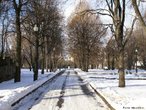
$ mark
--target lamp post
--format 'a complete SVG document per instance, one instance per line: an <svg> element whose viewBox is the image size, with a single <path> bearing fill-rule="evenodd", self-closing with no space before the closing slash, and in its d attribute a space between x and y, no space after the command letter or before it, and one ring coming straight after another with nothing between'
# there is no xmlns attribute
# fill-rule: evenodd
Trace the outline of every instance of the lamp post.
<svg viewBox="0 0 146 110"><path fill-rule="evenodd" d="M56 68L55 55L56 48L54 46L52 54L52 69L54 72L55 67Z"/></svg>
<svg viewBox="0 0 146 110"><path fill-rule="evenodd" d="M38 64L39 52L38 54L39 41L37 33L39 30L36 24L33 29L35 33L35 54L34 58L35 56L34 61L35 59L34 63L35 61L34 68L34 75L33 79L34 81L38 79Z"/></svg>
<svg viewBox="0 0 146 110"><path fill-rule="evenodd" d="M136 73L138 72L137 65L138 57L137 53L138 55L138 51L139 50L135 49L136 57Z"/></svg>

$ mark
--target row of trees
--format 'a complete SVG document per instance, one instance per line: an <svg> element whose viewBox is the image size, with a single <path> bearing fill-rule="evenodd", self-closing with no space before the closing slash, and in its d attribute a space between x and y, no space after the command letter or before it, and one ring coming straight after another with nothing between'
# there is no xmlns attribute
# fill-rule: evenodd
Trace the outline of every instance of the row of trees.
<svg viewBox="0 0 146 110"><path fill-rule="evenodd" d="M133 31L133 33L129 38L125 47L125 51L124 56L125 64L124 62L125 68L127 68L129 70L136 68L136 63L140 64L141 65L140 68L145 69L146 69L146 60L145 56L146 58L146 53L145 49L146 45L146 38L144 32L144 31L139 25L138 23L136 27L136 28L138 28ZM105 52L104 54L107 60L107 63L108 69L113 69L117 68L117 62L116 64L117 60L117 47L115 39L110 39L107 44L105 48Z"/></svg>
<svg viewBox="0 0 146 110"><path fill-rule="evenodd" d="M90 63L92 65L98 62L102 62L105 58L104 54L106 50L107 57L113 57L107 62L112 64L112 68L114 68L115 60L117 61L117 67L119 70L119 87L125 87L125 74L124 72L125 68L125 64L127 64L128 68L132 67L134 59L133 54L135 52L135 48L137 48L139 52L139 56L145 66L145 51L144 53L145 41L143 37L141 41L141 38L137 36L145 36L146 28L146 24L143 16L139 9L139 5L145 1L135 0L121 0L106 0L99 3L98 0L98 6L101 5L101 6L105 5L107 7L101 8L100 7L95 10L91 9L89 5L85 1L81 1L68 21L69 50L71 55L74 59L75 65L82 68L83 70L87 71ZM58 60L61 59L62 45L62 32L61 23L62 17L59 12L58 8L58 4L57 0L37 0L33 1L29 0L7 0L3 1L0 1L0 5L1 33L1 42L0 57L3 58L5 57L6 53L8 53L14 57L16 63L16 67L15 82L20 82L20 69L25 61L31 68L32 66L35 74L33 79L37 81L38 69L40 66L42 69L42 73L44 73L44 67L48 68L48 63L51 69L52 65L56 65ZM131 3L132 6L136 14L135 18L134 18L130 29L125 29L126 11L127 3ZM107 27L111 29L112 34L112 38L108 43L105 50L102 47L103 39L106 33ZM103 24L100 19L99 15L105 15L111 17L112 23L107 24ZM135 30L135 34L132 35L133 29L136 19L138 19L139 23L140 30ZM129 50L129 46L133 47ZM128 63L124 63L127 59ZM135 44L135 46L131 46Z"/></svg>
<svg viewBox="0 0 146 110"><path fill-rule="evenodd" d="M88 68L89 64L93 64L97 62L98 62L99 58L96 56L99 56L100 52L100 48L102 43L101 39L106 33L106 28L104 28L100 19L99 16L88 13L81 13L85 10L89 10L90 8L90 6L85 2L81 2L76 8L74 12L70 18L68 22L68 35L69 39L68 39L70 47L69 48L70 53L71 55L74 59L74 61L78 67L82 68L82 70L87 71L88 71Z"/></svg>
<svg viewBox="0 0 146 110"><path fill-rule="evenodd" d="M101 62L107 59L107 62L110 68L114 69L116 67L118 68L119 76L119 87L125 87L125 63L129 69L133 67L135 63L135 49L138 49L141 58L139 58L143 61L143 65L145 65L145 55L143 49L144 51L145 46L144 39L141 39L142 36L144 36L146 31L143 31L143 35L139 34L139 31L143 29L145 30L146 26L145 21L138 7L139 7L140 3L144 2L145 1L134 0L130 0L132 1L128 2L128 0L106 0L101 2L96 2L99 4L96 6L102 6L96 9L97 10L92 9L88 6L86 1L81 1L77 7L73 15L69 21L68 26L70 47L69 49L75 61L79 61L80 64L78 64L83 70L87 71L90 63L91 64L95 61ZM135 11L136 15L133 19L132 21L131 28L129 29L125 28L126 13L127 3L130 3ZM112 37L107 44L106 48L102 48L100 44L101 44L102 39L101 37L105 36L105 32L107 26L111 30L112 36L111 34ZM101 23L99 15L107 16L111 18L112 22L112 23L105 24ZM134 24L138 18L140 25L140 30L135 30L134 34L133 35L132 33L134 28ZM103 5L107 7L102 8L100 8L104 6Z"/></svg>
<svg viewBox="0 0 146 110"><path fill-rule="evenodd" d="M112 19L113 23L113 27L112 31L114 36L115 42L116 40L117 50L117 57L119 73L119 87L125 87L125 71L124 73L125 67L125 50L127 43L129 39L132 34L134 24L136 20L137 19L138 19L142 27L142 29L145 29L146 27L146 25L143 17L138 7L139 7L141 1L137 0L131 0L132 5L136 14L135 19L133 21L130 31L128 31L128 32L124 30L125 22L126 10L125 12L127 5L126 7L126 2L128 1L124 0L109 0L111 1L106 0L106 2L108 9L108 14L104 14L110 16ZM99 10L101 9L97 10L97 13L102 13Z"/></svg>
<svg viewBox="0 0 146 110"><path fill-rule="evenodd" d="M55 68L57 68L58 63L62 58L62 50L63 52L62 43L62 36L63 38L62 29L62 17L59 11L58 6L58 1L56 0L41 0L43 1L37 0L34 1L30 0L7 0L5 1L1 1L0 6L1 6L0 11L1 11L0 16L2 26L1 27L1 34L0 38L1 43L0 50L0 57L3 58L6 56L11 56L13 59L16 65L15 82L19 82L21 77L21 67L25 66L26 67L33 68L34 74L34 81L37 80L38 76L38 69L42 68L42 74L44 74L44 69L45 67L47 72L49 67L51 71Z"/></svg>

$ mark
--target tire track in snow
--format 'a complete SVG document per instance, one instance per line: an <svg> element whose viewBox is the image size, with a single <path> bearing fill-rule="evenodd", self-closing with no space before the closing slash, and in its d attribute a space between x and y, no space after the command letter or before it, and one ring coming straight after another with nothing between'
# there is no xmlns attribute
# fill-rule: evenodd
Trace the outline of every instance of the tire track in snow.
<svg viewBox="0 0 146 110"><path fill-rule="evenodd" d="M69 72L68 72L65 79L64 84L63 82L62 88L60 94L61 94L59 98L59 102L58 100L57 105L59 108L60 109L61 108L63 103L64 103L64 101L63 97L65 93L65 86L67 81L68 75L69 77Z"/></svg>
<svg viewBox="0 0 146 110"><path fill-rule="evenodd" d="M64 103L59 102L59 99L61 102L61 99L62 101L61 96L63 92L62 89L64 89L63 84L65 87L66 80L68 76L67 73L68 75L68 71L67 71L64 73L53 81L53 82L48 85L50 85L49 88L46 89L46 92L44 92L44 95L34 104L30 110L40 110L40 108L43 110L56 110L60 109L58 105L57 107L57 103L60 104L58 103L62 104L60 106Z"/></svg>
<svg viewBox="0 0 146 110"><path fill-rule="evenodd" d="M29 109L27 110L31 109L31 108L39 99L43 97L43 95L48 91L48 87L49 89L51 85L50 84L54 83L58 78L60 76L66 72L64 71L59 72L57 75L56 75L50 79L40 86L31 92L23 98L23 96L21 100L15 103L14 102L13 109L14 110L24 110Z"/></svg>

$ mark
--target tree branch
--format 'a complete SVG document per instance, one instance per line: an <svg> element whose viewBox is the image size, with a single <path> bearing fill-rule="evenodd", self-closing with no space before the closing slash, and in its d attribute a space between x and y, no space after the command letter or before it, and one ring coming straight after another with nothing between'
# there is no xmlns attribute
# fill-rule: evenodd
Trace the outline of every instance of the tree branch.
<svg viewBox="0 0 146 110"><path fill-rule="evenodd" d="M146 23L145 23L143 18L141 14L137 4L137 0L132 0L132 4L135 12L140 22L140 23L143 27L143 29L144 27L146 31Z"/></svg>

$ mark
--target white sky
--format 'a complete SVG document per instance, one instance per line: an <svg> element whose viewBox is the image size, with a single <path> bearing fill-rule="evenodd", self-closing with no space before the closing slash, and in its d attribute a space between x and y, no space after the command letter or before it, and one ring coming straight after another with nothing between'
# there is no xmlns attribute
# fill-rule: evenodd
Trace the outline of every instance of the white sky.
<svg viewBox="0 0 146 110"><path fill-rule="evenodd" d="M76 6L81 0L61 0L62 4L62 8L61 9L63 10L63 14L65 18L65 23L67 23L67 18L71 15L74 10ZM130 6L130 2L128 0L126 4L127 5L126 10L125 26L125 30L127 28L131 28L133 19L134 19L135 13L133 9L134 8ZM90 4L91 8L95 9L103 7L101 8L107 8L106 4L105 6L105 1L101 0L85 0ZM108 16L102 15L100 17L102 22L105 24L110 24L112 23L112 19ZM111 31L109 30L105 38L105 39L104 43L105 42L109 41L107 40L110 39L111 35ZM146 10L146 3L143 3L143 6L140 7L140 11L141 9L144 13L144 10ZM102 7L101 5L102 2ZM100 3L100 7L99 5ZM136 28L136 25L135 26Z"/></svg>
<svg viewBox="0 0 146 110"><path fill-rule="evenodd" d="M66 21L67 19L71 14L80 0L61 0L61 7L63 14L65 18Z"/></svg>
<svg viewBox="0 0 146 110"><path fill-rule="evenodd" d="M62 4L62 8L64 16L65 16L65 20L67 20L67 19L71 14L75 8L75 6L82 0L61 0ZM126 8L126 13L125 26L128 28L132 27L131 26L132 21L133 17L134 15L135 17L135 11L134 13L132 6L131 9L129 5L127 10ZM85 0L88 1L91 7L93 8L97 8L99 6L97 6L99 1L100 1L100 3L105 1L99 0ZM103 23L112 23L111 17L110 19L108 16L101 16L101 19ZM146 10L146 4L145 2L144 6L141 6L141 10ZM102 7L106 8L106 7L104 4ZM129 4L129 2L126 3Z"/></svg>

